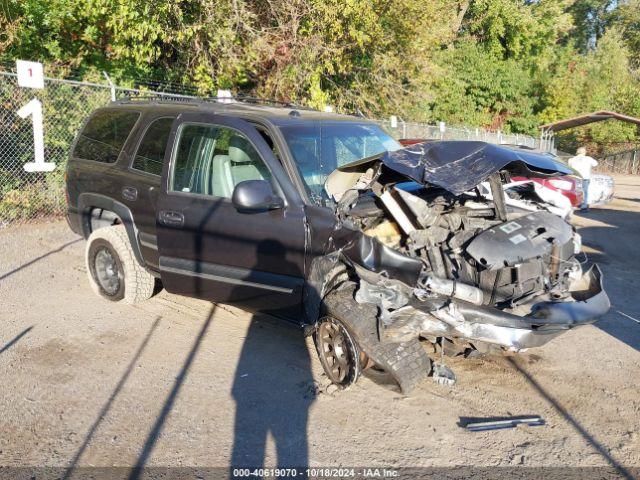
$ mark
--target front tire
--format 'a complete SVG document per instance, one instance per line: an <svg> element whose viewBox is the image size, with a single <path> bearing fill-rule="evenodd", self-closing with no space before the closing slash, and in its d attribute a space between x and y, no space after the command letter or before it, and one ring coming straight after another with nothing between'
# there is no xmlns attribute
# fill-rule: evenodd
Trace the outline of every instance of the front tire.
<svg viewBox="0 0 640 480"><path fill-rule="evenodd" d="M345 325L338 319L329 315L321 318L318 323L314 335L314 341L319 358L324 371L331 382L344 389L357 381L361 373L360 349Z"/></svg>
<svg viewBox="0 0 640 480"><path fill-rule="evenodd" d="M401 391L406 395L427 377L431 369L431 362L417 338L404 342L382 342L379 338L377 327L378 308L372 304L360 304L354 299L355 285L331 292L324 298L324 309L325 315L337 320L342 324L357 348L357 357L358 375L363 368L367 368L366 375L371 377L376 383L390 384L390 378L399 386ZM318 351L320 358L322 364L322 357ZM363 359L362 351L366 354ZM352 382L357 380L357 375Z"/></svg>
<svg viewBox="0 0 640 480"><path fill-rule="evenodd" d="M155 279L137 260L134 254L125 229L121 224L108 227L101 228L92 232L88 239L85 252L85 262L91 286L95 293L110 301L123 301L130 304L136 303L149 299L154 293Z"/></svg>

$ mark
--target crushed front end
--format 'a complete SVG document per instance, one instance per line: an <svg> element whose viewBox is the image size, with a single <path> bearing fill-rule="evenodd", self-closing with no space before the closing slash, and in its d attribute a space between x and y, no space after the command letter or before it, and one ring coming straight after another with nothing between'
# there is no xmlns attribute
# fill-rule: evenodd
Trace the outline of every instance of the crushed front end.
<svg viewBox="0 0 640 480"><path fill-rule="evenodd" d="M327 192L335 201L339 227L331 239L332 249L346 265L351 280L356 283L355 299L358 303L376 305L380 342L401 342L419 338L454 353L487 352L498 350L520 351L542 345L569 329L593 322L608 311L610 304L602 285L602 275L597 265L584 272L576 256L581 250L580 235L532 190L529 194L509 192L510 176L552 176L566 173L562 166L545 156L477 142L435 142L414 146L351 164L334 172L326 183Z"/></svg>

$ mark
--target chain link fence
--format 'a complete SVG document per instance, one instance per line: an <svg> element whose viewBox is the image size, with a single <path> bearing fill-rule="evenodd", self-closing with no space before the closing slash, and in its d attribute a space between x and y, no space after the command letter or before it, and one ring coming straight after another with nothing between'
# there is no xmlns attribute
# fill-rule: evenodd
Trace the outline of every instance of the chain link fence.
<svg viewBox="0 0 640 480"><path fill-rule="evenodd" d="M16 73L0 72L0 228L36 220L60 217L65 214L64 173L70 146L83 120L93 109L108 104L111 100L143 94L149 96L194 98L170 93L121 88L111 85L45 78L45 89L22 88L18 85ZM400 121L392 126L390 120L377 121L397 138L480 140L495 143L509 143L525 145L534 148L549 149L538 139L522 135L506 135L481 129L452 128ZM56 166L52 172L26 172L24 165L35 160L33 119L20 117L17 112L35 98L42 103L44 135L44 154L46 162L53 162Z"/></svg>
<svg viewBox="0 0 640 480"><path fill-rule="evenodd" d="M65 212L64 174L70 146L82 122L92 110L107 104L112 100L141 94L162 97L176 97L180 95L167 93L149 92L93 83L45 78L45 89L22 88L18 85L16 73L0 72L0 228L33 220L61 217ZM21 118L17 112L35 98L41 101L44 133L44 154L46 162L53 162L56 166L52 172L27 172L24 168L25 164L34 160L34 126L30 117Z"/></svg>
<svg viewBox="0 0 640 480"><path fill-rule="evenodd" d="M511 134L488 130L481 128L451 127L444 124L434 125L420 123L397 121L394 126L390 120L380 120L376 121L396 138L415 139L454 140L482 141L490 143L519 145L547 152L555 152L554 136L544 133L538 138L521 134Z"/></svg>
<svg viewBox="0 0 640 480"><path fill-rule="evenodd" d="M17 222L62 215L65 207L64 203L63 184L64 166L69 146L80 123L89 111L108 102L111 98L109 89L65 82L48 81L45 89L39 90L20 88L17 84L17 77L11 74L0 73L0 171L0 227ZM34 139L33 124L29 118L20 118L16 112L30 101L35 97L42 103L43 115L45 158L47 162L55 162L57 166L53 172L26 172L23 166L34 159Z"/></svg>
<svg viewBox="0 0 640 480"><path fill-rule="evenodd" d="M636 175L640 174L640 150L636 149L606 156L599 160L599 164L596 168L597 172L608 173L629 174Z"/></svg>

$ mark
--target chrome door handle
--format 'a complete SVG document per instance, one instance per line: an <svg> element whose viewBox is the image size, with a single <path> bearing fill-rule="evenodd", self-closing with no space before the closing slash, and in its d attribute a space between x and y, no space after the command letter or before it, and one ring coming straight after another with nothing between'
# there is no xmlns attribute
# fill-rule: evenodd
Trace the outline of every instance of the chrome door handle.
<svg viewBox="0 0 640 480"><path fill-rule="evenodd" d="M182 213L174 211L159 211L159 220L164 224L170 226L179 226L181 227L184 223L184 216Z"/></svg>

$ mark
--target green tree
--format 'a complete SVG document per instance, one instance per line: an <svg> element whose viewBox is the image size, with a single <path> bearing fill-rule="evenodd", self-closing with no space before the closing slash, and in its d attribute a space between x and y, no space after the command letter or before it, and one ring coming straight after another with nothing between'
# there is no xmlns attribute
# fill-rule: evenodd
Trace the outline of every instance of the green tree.
<svg viewBox="0 0 640 480"><path fill-rule="evenodd" d="M432 115L434 120L445 120L451 123L485 126L506 131L534 133L538 122L533 110L532 88L533 84L529 72L515 59L500 60L491 50L489 50L469 40L460 43L454 48L440 52L437 58L440 65L446 65L446 69L435 84L436 95L432 105Z"/></svg>
<svg viewBox="0 0 640 480"><path fill-rule="evenodd" d="M343 111L359 111L372 116L402 115L405 119L461 123L535 134L539 122L566 117L598 108L615 109L631 114L638 111L638 67L640 60L640 0L360 0L156 0L148 3L137 0L2 0L0 11L0 61L6 62L21 58L44 61L50 74L98 79L104 69L120 84L137 85L137 79L156 79L193 86L201 95L212 95L219 88L319 107L329 104ZM631 133L624 129L607 133L613 139L628 139Z"/></svg>
<svg viewBox="0 0 640 480"><path fill-rule="evenodd" d="M617 6L619 0L575 0L569 9L574 19L575 28L571 34L577 47L583 53L594 48L599 40L604 34L610 22L612 10Z"/></svg>
<svg viewBox="0 0 640 480"><path fill-rule="evenodd" d="M611 23L617 26L621 30L623 38L629 51L630 58L632 65L636 68L640 67L640 0L626 0L619 5L612 13L611 18Z"/></svg>
<svg viewBox="0 0 640 480"><path fill-rule="evenodd" d="M596 49L583 56L574 56L568 50L547 89L547 106L541 114L541 119L544 123L599 110L612 110L632 115L640 116L640 103L638 99L640 92L640 83L635 72L631 70L629 63L629 54L621 33L617 28L610 28L602 37ZM607 121L590 125L563 133L560 139L567 145L574 146L579 143L598 143L602 146L635 141L637 131L634 125L613 121Z"/></svg>

